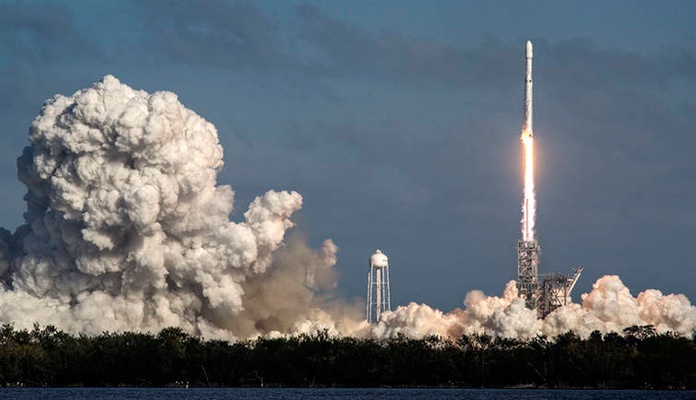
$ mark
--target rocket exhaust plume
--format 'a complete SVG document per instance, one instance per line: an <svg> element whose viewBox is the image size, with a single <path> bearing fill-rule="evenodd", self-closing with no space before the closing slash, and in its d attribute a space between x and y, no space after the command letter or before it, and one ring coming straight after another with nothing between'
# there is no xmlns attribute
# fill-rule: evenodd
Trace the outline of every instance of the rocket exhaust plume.
<svg viewBox="0 0 696 400"><path fill-rule="evenodd" d="M524 197L522 211L522 236L523 240L529 242L534 240L534 233L536 214L536 206L534 182L534 142L532 134L522 133L522 140L524 151Z"/></svg>
<svg viewBox="0 0 696 400"><path fill-rule="evenodd" d="M532 65L533 49L531 41L527 41L525 50L526 66L525 89L525 104L523 126L521 135L524 151L524 197L522 209L522 241L530 242L534 240L534 231L536 215L536 205L534 183L534 146L532 113L533 109Z"/></svg>

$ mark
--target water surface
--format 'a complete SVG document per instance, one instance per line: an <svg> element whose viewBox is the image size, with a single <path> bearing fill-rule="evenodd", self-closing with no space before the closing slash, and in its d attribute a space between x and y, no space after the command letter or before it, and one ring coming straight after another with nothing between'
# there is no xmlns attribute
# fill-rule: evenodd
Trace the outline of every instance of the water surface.
<svg viewBox="0 0 696 400"><path fill-rule="evenodd" d="M652 391L630 390L556 390L534 389L323 389L263 388L193 388L189 389L179 388L0 388L0 400L175 400L292 400L296 399L309 400L494 400L502 399L527 400L644 400L652 399L679 400L689 400L696 399L696 391Z"/></svg>

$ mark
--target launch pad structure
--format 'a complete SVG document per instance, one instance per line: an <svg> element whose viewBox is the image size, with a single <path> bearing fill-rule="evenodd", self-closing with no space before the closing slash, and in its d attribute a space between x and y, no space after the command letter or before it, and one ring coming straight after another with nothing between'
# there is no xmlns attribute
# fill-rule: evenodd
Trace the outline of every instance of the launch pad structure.
<svg viewBox="0 0 696 400"><path fill-rule="evenodd" d="M524 197L522 211L522 236L517 245L518 275L517 282L518 296L524 299L526 307L537 311L538 318L544 318L554 310L571 302L570 294L583 270L582 266L576 269L572 275L566 275L551 273L539 275L538 268L540 253L540 247L535 237L536 203L534 185L534 168L533 147L534 141L532 112L533 108L533 90L532 71L533 49L531 41L527 41L525 45L525 57L526 63L525 86L524 115L521 139L524 147Z"/></svg>
<svg viewBox="0 0 696 400"><path fill-rule="evenodd" d="M583 269L582 265L576 269L572 275L566 275L554 273L538 274L538 266L540 251L540 246L536 240L527 241L519 239L517 248L518 258L518 277L517 282L518 296L524 299L526 307L537 311L538 318L543 318L559 307L570 304L571 300L570 295Z"/></svg>
<svg viewBox="0 0 696 400"><path fill-rule="evenodd" d="M538 289L538 262L540 250L537 240L519 240L517 249L518 259L518 278L517 283L518 295L525 299L526 306L531 309L536 309L538 297L537 293Z"/></svg>

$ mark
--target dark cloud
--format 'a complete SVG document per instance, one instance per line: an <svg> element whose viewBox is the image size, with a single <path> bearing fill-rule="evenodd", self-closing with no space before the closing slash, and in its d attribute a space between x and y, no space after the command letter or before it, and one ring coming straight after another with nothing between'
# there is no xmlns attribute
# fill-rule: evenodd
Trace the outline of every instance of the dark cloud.
<svg viewBox="0 0 696 400"><path fill-rule="evenodd" d="M518 55L509 47L492 38L474 49L469 50L446 45L431 39L415 37L395 32L373 33L361 27L327 15L319 7L312 5L303 5L298 8L298 14L301 20L301 37L318 52L317 62L325 71L336 75L357 74L372 79L383 79L418 82L422 80L460 86L481 87L497 87L510 83L515 75L515 69L509 61Z"/></svg>
<svg viewBox="0 0 696 400"><path fill-rule="evenodd" d="M665 51L664 57L674 63L674 71L678 74L684 77L692 80L696 80L696 51L684 48L672 47Z"/></svg>
<svg viewBox="0 0 696 400"><path fill-rule="evenodd" d="M95 44L77 29L73 15L68 8L59 4L23 4L18 2L0 4L0 60L4 59L6 63L16 63L20 62L48 64L63 61L88 58L100 56Z"/></svg>
<svg viewBox="0 0 696 400"><path fill-rule="evenodd" d="M251 2L214 0L201 2L156 0L138 3L142 8L141 16L146 37L151 49L179 62L192 65L203 65L221 67L262 67L277 66L284 63L281 38L273 20Z"/></svg>

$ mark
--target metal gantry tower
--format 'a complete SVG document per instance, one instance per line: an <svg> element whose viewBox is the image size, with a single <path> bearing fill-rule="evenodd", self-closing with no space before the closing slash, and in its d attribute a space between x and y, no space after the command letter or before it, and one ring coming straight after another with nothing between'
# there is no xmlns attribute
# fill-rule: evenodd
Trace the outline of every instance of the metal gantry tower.
<svg viewBox="0 0 696 400"><path fill-rule="evenodd" d="M540 284L537 314L542 318L561 306L567 305L571 303L570 295L583 269L582 265L574 271L573 275L566 275L550 273L543 275Z"/></svg>
<svg viewBox="0 0 696 400"><path fill-rule="evenodd" d="M582 266L578 267L571 276L554 273L538 274L538 268L540 249L538 242L534 240L529 241L519 240L517 249L518 257L518 277L517 282L518 296L524 299L526 307L537 311L538 318L543 318L559 307L571 304L570 294L583 270Z"/></svg>
<svg viewBox="0 0 696 400"><path fill-rule="evenodd" d="M535 240L519 240L517 249L518 261L518 276L517 283L518 295L525 299L526 306L531 309L536 309L538 304L539 295L538 290L539 286L538 277L538 265L540 249L538 242Z"/></svg>
<svg viewBox="0 0 696 400"><path fill-rule="evenodd" d="M382 313L391 309L389 271L388 258L381 250L376 250L374 254L370 257L369 264L367 291L366 316L368 323L373 323L379 320Z"/></svg>

